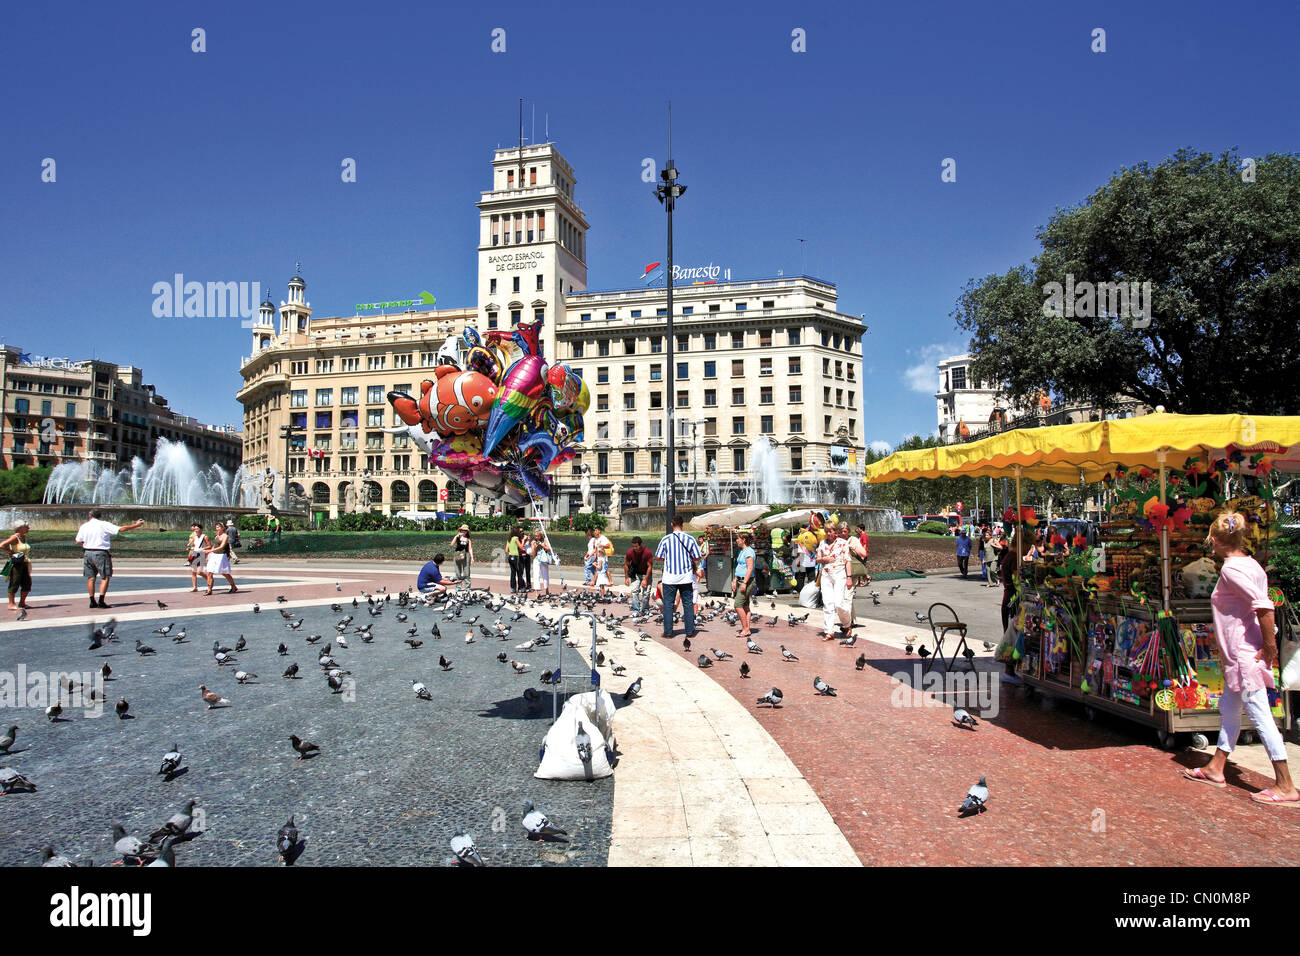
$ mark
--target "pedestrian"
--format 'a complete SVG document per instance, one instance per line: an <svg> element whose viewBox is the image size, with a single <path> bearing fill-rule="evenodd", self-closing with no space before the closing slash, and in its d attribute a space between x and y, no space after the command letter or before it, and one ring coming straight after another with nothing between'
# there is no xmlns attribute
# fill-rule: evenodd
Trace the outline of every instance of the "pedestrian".
<svg viewBox="0 0 1300 956"><path fill-rule="evenodd" d="M986 547L986 536L983 530L976 532L975 543L980 569L980 578L981 582L986 582L987 578Z"/></svg>
<svg viewBox="0 0 1300 956"><path fill-rule="evenodd" d="M692 596L697 618L703 615L703 598L707 583L707 559L710 551L710 547L707 535L702 533L695 538L700 551L701 556L692 585Z"/></svg>
<svg viewBox="0 0 1300 956"><path fill-rule="evenodd" d="M1022 563L1031 560L1029 556L1032 549L1029 544L1030 538L1024 525L1017 525L1011 538L1003 549L999 564L999 573L1004 589L1001 612L1002 625L1004 633L1010 620L1010 612L1016 591Z"/></svg>
<svg viewBox="0 0 1300 956"><path fill-rule="evenodd" d="M521 574L523 581L523 589L525 593L531 592L533 579L532 570L535 557L535 551L532 537L525 526L520 526Z"/></svg>
<svg viewBox="0 0 1300 956"><path fill-rule="evenodd" d="M814 551L805 546L803 542L797 540L795 545L797 550L795 564L796 580L800 590L815 577L816 565Z"/></svg>
<svg viewBox="0 0 1300 956"><path fill-rule="evenodd" d="M447 578L442 575L440 567L445 558L442 552L435 554L432 560L423 565L417 577L416 589L422 593L438 596L444 595L452 584L456 584L456 579Z"/></svg>
<svg viewBox="0 0 1300 956"><path fill-rule="evenodd" d="M221 574L229 584L228 594L240 593L231 574L230 553L230 545L225 523L220 521L215 524L216 541L205 548L206 562L205 574L208 588L205 594L210 596L213 592L214 575Z"/></svg>
<svg viewBox="0 0 1300 956"><path fill-rule="evenodd" d="M455 557L456 580L462 582L468 587L471 582L471 571L473 560L473 551L470 530L468 524L462 524L453 540L453 550Z"/></svg>
<svg viewBox="0 0 1300 956"><path fill-rule="evenodd" d="M602 597L606 595L606 588L610 585L609 568L608 560L614 551L612 543L602 530L597 535L594 540L596 567L596 576L595 583Z"/></svg>
<svg viewBox="0 0 1300 956"><path fill-rule="evenodd" d="M653 555L643 544L640 536L633 536L632 545L625 553L625 586L630 587L630 609L634 615L648 612L652 583Z"/></svg>
<svg viewBox="0 0 1300 956"><path fill-rule="evenodd" d="M200 574L205 574L205 556L204 549L209 548L209 539L203 531L201 523L195 522L190 525L191 533L187 543L186 559L192 583L191 593L198 593L198 579Z"/></svg>
<svg viewBox="0 0 1300 956"><path fill-rule="evenodd" d="M746 532L740 532L737 536L737 542L740 546L736 559L733 573L732 592L741 627L736 636L746 638L751 637L750 604L756 584L755 577L756 552L752 546L752 536Z"/></svg>
<svg viewBox="0 0 1300 956"><path fill-rule="evenodd" d="M593 527L589 527L587 531L587 545L584 560L584 586L590 586L595 578L596 568L596 544L597 530Z"/></svg>
<svg viewBox="0 0 1300 956"><path fill-rule="evenodd" d="M829 530L825 539L819 544L814 559L820 567L820 588L823 605L823 625L822 640L828 641L837 637L833 629L837 621L843 631L848 631L849 618L843 612L844 593L847 586L850 551L849 552L847 526L841 526L845 529L843 534L836 529Z"/></svg>
<svg viewBox="0 0 1300 956"><path fill-rule="evenodd" d="M270 539L279 544L281 529L279 515L272 514L268 516L268 531Z"/></svg>
<svg viewBox="0 0 1300 956"><path fill-rule="evenodd" d="M231 547L231 557L232 563L237 565L241 562L237 552L242 546L239 529L233 516L228 516L226 525Z"/></svg>
<svg viewBox="0 0 1300 956"><path fill-rule="evenodd" d="M672 520L672 531L660 540L654 552L655 560L662 561L664 566L661 578L663 618L663 636L670 639L673 635L673 611L679 592L683 593L683 614L687 637L693 638L697 635L693 603L685 589L693 589L696 571L701 558L700 550L696 540L682 530L683 519L678 513Z"/></svg>
<svg viewBox="0 0 1300 956"><path fill-rule="evenodd" d="M551 565L557 561L554 551L542 530L534 531L532 547L535 578L539 590L549 595L549 572Z"/></svg>
<svg viewBox="0 0 1300 956"><path fill-rule="evenodd" d="M510 591L512 595L520 592L523 587L523 576L521 568L521 558L522 552L519 527L515 527L510 533L506 545L506 552L509 566L510 578Z"/></svg>
<svg viewBox="0 0 1300 956"><path fill-rule="evenodd" d="M101 520L101 512L97 509L89 511L89 519L79 527L74 540L83 547L83 574L86 579L90 608L109 608L105 600L112 576L111 537L119 533L128 532L143 527L145 521L141 518L129 525L117 526ZM100 579L98 598L96 602L96 578Z"/></svg>
<svg viewBox="0 0 1300 956"><path fill-rule="evenodd" d="M1210 601L1223 674L1223 690L1218 704L1221 726L1214 755L1205 767L1182 771L1185 778L1221 788L1226 783L1225 767L1228 756L1235 748L1240 729L1243 704L1274 768L1274 786L1250 795L1255 803L1273 806L1300 807L1300 794L1291 779L1285 745L1272 716L1268 692L1276 687L1272 671L1278 659L1274 604L1268 593L1268 576L1258 562L1245 551L1246 519L1236 512L1225 512L1212 522L1207 542L1223 565Z"/></svg>
<svg viewBox="0 0 1300 956"><path fill-rule="evenodd" d="M851 562L853 574L853 587L870 585L870 574L866 563L869 552L869 537L863 525L859 523L854 530L850 543L856 542L861 547L852 547Z"/></svg>
<svg viewBox="0 0 1300 956"><path fill-rule="evenodd" d="M27 523L18 525L10 536L0 543L0 549L9 555L3 572L8 578L8 610L28 609L27 598L32 587L30 552L30 545L27 540L31 528ZM17 594L18 604L14 605Z"/></svg>
<svg viewBox="0 0 1300 956"><path fill-rule="evenodd" d="M962 578L966 579L968 575L969 558L971 550L971 539L964 528L960 530L957 538L956 547L957 564Z"/></svg>

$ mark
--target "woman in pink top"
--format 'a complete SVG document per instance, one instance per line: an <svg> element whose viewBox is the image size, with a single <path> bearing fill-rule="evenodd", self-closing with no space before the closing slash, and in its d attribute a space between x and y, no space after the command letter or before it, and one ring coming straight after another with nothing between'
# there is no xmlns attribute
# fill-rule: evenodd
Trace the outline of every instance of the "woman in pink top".
<svg viewBox="0 0 1300 956"><path fill-rule="evenodd" d="M1220 788L1226 786L1225 765L1239 734L1243 704L1275 768L1275 785L1251 796L1255 802L1272 806L1300 807L1300 797L1290 775L1284 743L1270 712L1267 691L1275 686L1271 670L1278 657L1273 604L1268 596L1267 575L1261 566L1244 551L1245 520L1240 514L1224 513L1213 522L1208 540L1224 565L1212 596L1212 610L1225 687L1219 701L1221 728L1214 756L1206 767L1183 771L1186 778Z"/></svg>

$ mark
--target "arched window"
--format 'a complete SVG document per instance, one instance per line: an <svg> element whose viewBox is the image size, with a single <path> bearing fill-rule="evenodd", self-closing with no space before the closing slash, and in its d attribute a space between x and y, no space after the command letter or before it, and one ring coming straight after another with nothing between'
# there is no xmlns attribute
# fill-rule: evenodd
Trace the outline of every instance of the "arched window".
<svg viewBox="0 0 1300 956"><path fill-rule="evenodd" d="M418 502L421 507L428 505L432 509L436 508L438 500L437 488L434 481L426 479L419 482L417 491L418 497Z"/></svg>
<svg viewBox="0 0 1300 956"><path fill-rule="evenodd" d="M461 483L452 479L448 479L446 486L448 502L464 503L465 499L465 486Z"/></svg>
<svg viewBox="0 0 1300 956"><path fill-rule="evenodd" d="M314 504L323 505L328 505L330 502L330 490L328 485L323 482L315 482L312 487L312 499Z"/></svg>
<svg viewBox="0 0 1300 956"><path fill-rule="evenodd" d="M404 481L397 480L392 482L390 486L390 500L395 505L408 505L410 501L410 486Z"/></svg>

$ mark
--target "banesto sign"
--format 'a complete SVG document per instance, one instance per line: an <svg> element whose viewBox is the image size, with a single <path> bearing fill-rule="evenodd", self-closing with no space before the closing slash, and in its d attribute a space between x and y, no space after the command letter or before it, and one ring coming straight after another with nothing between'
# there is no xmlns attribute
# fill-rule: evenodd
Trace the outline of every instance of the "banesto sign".
<svg viewBox="0 0 1300 956"><path fill-rule="evenodd" d="M545 259L545 253L538 250L488 255L488 264L495 267L494 271L501 272L521 271L535 267Z"/></svg>

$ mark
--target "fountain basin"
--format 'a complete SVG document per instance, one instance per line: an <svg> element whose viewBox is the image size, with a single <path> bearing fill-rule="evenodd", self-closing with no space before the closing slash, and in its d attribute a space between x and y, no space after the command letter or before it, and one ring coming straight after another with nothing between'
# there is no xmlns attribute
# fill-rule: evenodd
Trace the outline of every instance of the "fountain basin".
<svg viewBox="0 0 1300 956"><path fill-rule="evenodd" d="M93 508L99 510L103 520L121 526L144 518L145 524L141 531L156 531L160 528L170 531L188 530L190 524L196 521L209 529L219 520L255 513L257 509L203 506L157 505L78 505L33 504L0 507L0 532L6 535L19 525L26 523L34 530L65 530L73 532L88 519L88 512Z"/></svg>
<svg viewBox="0 0 1300 956"><path fill-rule="evenodd" d="M800 506L801 512L806 507L813 510L838 513L841 521L847 521L852 527L862 523L868 533L903 533L901 513L897 509L870 505L849 505L830 502L819 505ZM623 510L621 526L622 531L644 531L652 533L662 533L666 527L666 509L661 506ZM718 505L680 505L674 510L687 522L697 516L718 510Z"/></svg>

